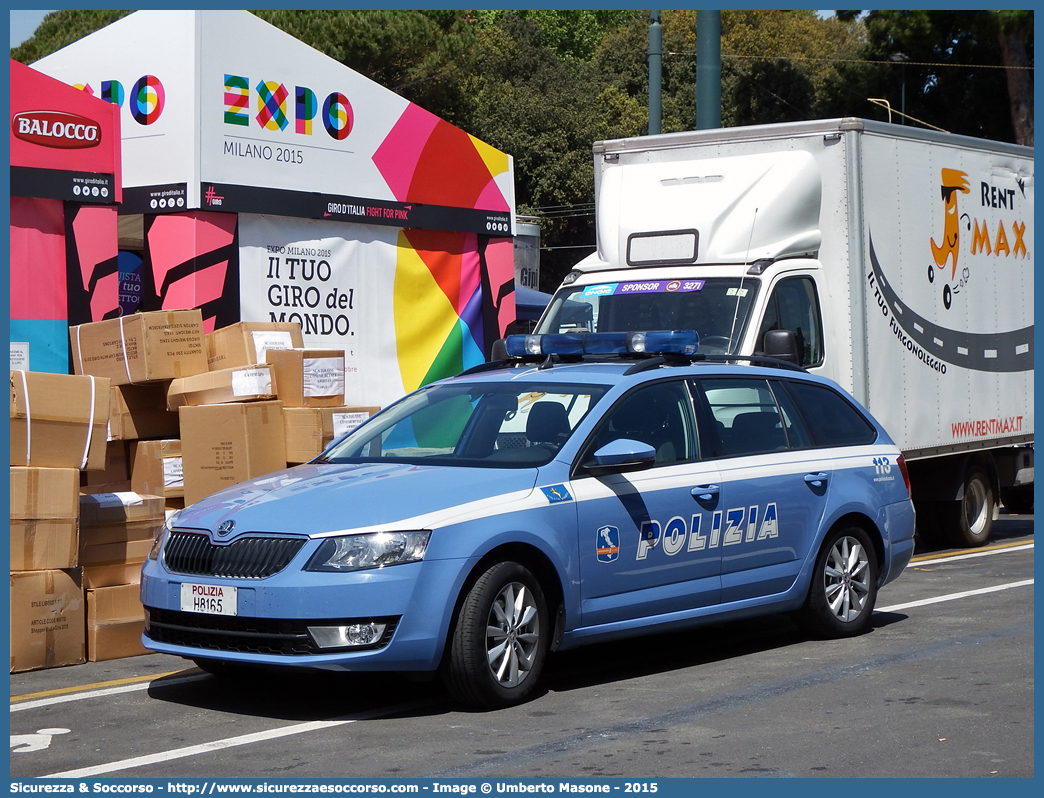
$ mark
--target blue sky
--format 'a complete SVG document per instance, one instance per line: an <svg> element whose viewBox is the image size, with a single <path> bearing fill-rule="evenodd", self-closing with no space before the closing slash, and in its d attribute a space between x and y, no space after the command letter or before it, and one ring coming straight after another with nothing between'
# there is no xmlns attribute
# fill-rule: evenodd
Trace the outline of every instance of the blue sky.
<svg viewBox="0 0 1044 798"><path fill-rule="evenodd" d="M32 36L45 15L51 10L10 10L10 47L15 47Z"/></svg>

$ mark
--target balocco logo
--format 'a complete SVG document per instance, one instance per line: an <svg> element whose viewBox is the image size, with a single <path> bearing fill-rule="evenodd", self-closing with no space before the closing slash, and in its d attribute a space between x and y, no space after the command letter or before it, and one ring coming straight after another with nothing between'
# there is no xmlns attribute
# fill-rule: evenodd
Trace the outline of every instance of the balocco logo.
<svg viewBox="0 0 1044 798"><path fill-rule="evenodd" d="M17 138L37 145L65 149L94 147L99 145L102 135L100 124L90 119L61 111L29 111L16 114L12 119L12 131Z"/></svg>

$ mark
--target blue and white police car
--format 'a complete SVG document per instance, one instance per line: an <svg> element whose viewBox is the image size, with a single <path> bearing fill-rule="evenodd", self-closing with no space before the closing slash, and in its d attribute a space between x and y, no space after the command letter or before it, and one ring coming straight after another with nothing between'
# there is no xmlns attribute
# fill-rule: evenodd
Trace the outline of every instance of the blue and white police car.
<svg viewBox="0 0 1044 798"><path fill-rule="evenodd" d="M229 676L255 664L360 671L439 672L454 698L478 706L505 706L532 695L548 653L594 642L770 613L792 613L818 636L845 637L867 629L879 587L899 576L913 554L914 514L904 459L883 428L837 385L780 362L699 354L695 332L666 332L508 337L506 358L412 392L333 444L315 461L230 488L189 507L169 520L143 568L140 595L147 612L144 643L151 650L190 658L206 671Z"/></svg>

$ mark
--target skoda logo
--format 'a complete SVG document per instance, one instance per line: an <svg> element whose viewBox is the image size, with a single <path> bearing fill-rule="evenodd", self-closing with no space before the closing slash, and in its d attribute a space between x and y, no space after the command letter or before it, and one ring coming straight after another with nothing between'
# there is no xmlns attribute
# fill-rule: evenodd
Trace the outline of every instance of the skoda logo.
<svg viewBox="0 0 1044 798"><path fill-rule="evenodd" d="M217 529L217 534L221 536L225 536L232 532L235 526L235 520L227 520L219 525Z"/></svg>

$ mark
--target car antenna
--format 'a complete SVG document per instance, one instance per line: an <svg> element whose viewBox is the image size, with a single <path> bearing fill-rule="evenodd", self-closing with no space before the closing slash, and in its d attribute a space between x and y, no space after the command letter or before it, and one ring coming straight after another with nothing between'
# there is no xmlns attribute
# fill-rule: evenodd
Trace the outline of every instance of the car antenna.
<svg viewBox="0 0 1044 798"><path fill-rule="evenodd" d="M732 343L739 311L739 307L742 296L742 287L746 272L744 268L741 278L739 286L737 290L736 303L733 320L728 343L727 352L731 353ZM750 249L758 208L756 207L754 211L749 238L744 260L744 266L748 262Z"/></svg>

